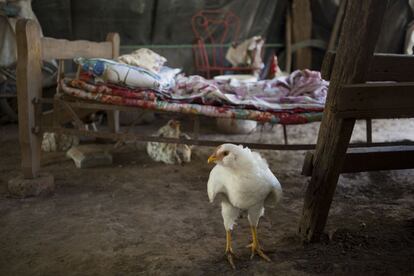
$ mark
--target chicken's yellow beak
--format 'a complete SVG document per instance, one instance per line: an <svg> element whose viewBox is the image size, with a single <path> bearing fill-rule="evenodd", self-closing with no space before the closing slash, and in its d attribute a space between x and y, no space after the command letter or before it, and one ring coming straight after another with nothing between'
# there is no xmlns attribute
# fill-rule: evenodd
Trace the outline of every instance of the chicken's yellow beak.
<svg viewBox="0 0 414 276"><path fill-rule="evenodd" d="M208 159L208 164L210 164L218 160L217 159L217 158L215 154L211 155Z"/></svg>

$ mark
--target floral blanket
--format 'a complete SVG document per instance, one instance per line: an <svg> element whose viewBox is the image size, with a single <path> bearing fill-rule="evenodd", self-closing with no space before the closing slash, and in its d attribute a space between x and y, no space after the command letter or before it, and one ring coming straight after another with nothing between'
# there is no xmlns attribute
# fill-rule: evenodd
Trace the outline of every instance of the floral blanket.
<svg viewBox="0 0 414 276"><path fill-rule="evenodd" d="M322 116L322 110L321 106L307 108L305 104L297 104L296 108L273 110L263 111L247 107L243 108L239 106L223 105L219 106L211 104L199 103L194 103L198 100L217 104L217 98L208 96L208 97L199 96L195 97L189 96L187 91L197 91L194 85L184 89L181 85L182 94L176 97L166 93L152 90L132 89L110 84L91 84L84 80L78 80L62 79L60 85L61 90L66 94L79 98L98 102L108 104L130 106L157 111L180 113L215 117L253 120L261 122L267 122L275 124L302 124L315 121L320 121ZM201 91L204 88L207 95L210 88L200 87ZM212 95L215 93L213 89Z"/></svg>
<svg viewBox="0 0 414 276"><path fill-rule="evenodd" d="M219 104L224 105L224 104L266 111L283 111L295 109L318 110L323 110L329 83L321 78L320 72L307 70L298 70L285 77L280 77L270 80L265 80L253 82L240 82L236 80L224 81L207 80L200 76L186 76L180 75L175 78L175 85L163 94L167 99L182 102L193 102L211 105Z"/></svg>
<svg viewBox="0 0 414 276"><path fill-rule="evenodd" d="M96 80L100 80L115 85L132 88L131 90L138 88L156 91L158 99L178 103L198 103L206 105L228 105L265 111L283 111L295 109L323 110L329 83L321 78L320 71L298 70L287 76L279 77L273 79L250 82L242 82L232 78L225 80L208 80L200 76L188 76L177 74L177 70L163 65L157 73L141 67L118 63L110 60L95 58L96 59L75 58L75 62L82 66L83 70Z"/></svg>

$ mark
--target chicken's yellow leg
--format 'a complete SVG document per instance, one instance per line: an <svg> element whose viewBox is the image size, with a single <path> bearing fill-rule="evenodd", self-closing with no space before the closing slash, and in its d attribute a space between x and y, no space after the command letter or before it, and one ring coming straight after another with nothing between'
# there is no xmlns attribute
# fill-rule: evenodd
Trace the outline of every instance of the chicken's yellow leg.
<svg viewBox="0 0 414 276"><path fill-rule="evenodd" d="M234 262L233 257L235 257L234 252L233 254L232 243L231 232L230 230L226 230L226 249L225 253L227 257L228 261L234 270L236 268Z"/></svg>
<svg viewBox="0 0 414 276"><path fill-rule="evenodd" d="M264 259L269 262L271 261L269 257L265 255L263 251L260 246L257 235L257 227L253 226L251 226L252 238L252 244L249 245L249 248L250 246L252 251L251 255L251 259L253 259L254 255L256 254L263 258Z"/></svg>

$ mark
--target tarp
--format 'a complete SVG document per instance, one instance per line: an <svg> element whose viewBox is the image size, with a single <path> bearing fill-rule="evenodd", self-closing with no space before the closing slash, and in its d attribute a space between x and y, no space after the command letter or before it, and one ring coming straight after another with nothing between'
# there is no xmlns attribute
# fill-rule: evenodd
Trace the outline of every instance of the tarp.
<svg viewBox="0 0 414 276"><path fill-rule="evenodd" d="M99 41L105 39L106 33L115 31L121 34L121 45L133 45L166 44L171 45L192 44L194 37L191 27L191 16L201 9L217 9L230 10L240 17L241 25L240 39L248 38L257 35L263 35L268 43L284 43L284 30L286 7L290 1L286 0L173 0L53 0L33 0L33 8L38 17L44 31L45 35L59 38L84 39ZM408 23L413 17L408 0L390 0L390 4L383 22L382 32L377 45L377 52L401 53L403 48L405 29ZM340 0L312 0L311 4L313 23L312 38L328 42ZM170 65L180 67L190 73L193 68L192 49L187 47L153 49L168 58ZM313 69L317 69L320 65L324 54L323 50L313 49ZM121 52L131 52L134 48L123 47Z"/></svg>

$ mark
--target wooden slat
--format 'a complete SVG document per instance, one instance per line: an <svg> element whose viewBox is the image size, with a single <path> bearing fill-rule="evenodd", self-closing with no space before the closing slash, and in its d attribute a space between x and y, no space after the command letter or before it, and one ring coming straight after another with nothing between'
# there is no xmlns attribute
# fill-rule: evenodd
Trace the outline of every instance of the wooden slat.
<svg viewBox="0 0 414 276"><path fill-rule="evenodd" d="M330 39L328 45L328 51L334 51L336 48L336 46L343 20L345 11L346 9L347 0L340 0L340 2L335 21L331 34Z"/></svg>
<svg viewBox="0 0 414 276"><path fill-rule="evenodd" d="M208 146L218 146L225 143L235 143L234 141L222 140L207 140L197 139L199 140L191 139L190 140L184 139L168 138L151 136L133 133L118 133L98 131L99 132L92 131L72 129L60 127L43 127L39 130L42 132L49 132L66 133L71 135L89 137L95 137L99 138L117 140L124 141L126 140L131 141L152 142L173 143L193 145ZM315 145L309 144L293 144L289 145L279 144L273 144L253 143L239 142L237 143L248 147L252 149L259 149L282 150L306 150L313 149Z"/></svg>
<svg viewBox="0 0 414 276"><path fill-rule="evenodd" d="M412 55L381 54L375 54L374 58L371 64L371 67L369 71L367 80L372 81L390 81L409 82L414 80L414 56Z"/></svg>
<svg viewBox="0 0 414 276"><path fill-rule="evenodd" d="M107 38L106 36L106 41L111 43L112 45L112 54L111 58L115 59L116 58L119 56L120 52L120 37L118 33L108 33Z"/></svg>
<svg viewBox="0 0 414 276"><path fill-rule="evenodd" d="M292 17L292 37L293 43L297 43L311 39L312 23L312 15L311 11L310 0L292 0L292 9L291 13ZM311 65L311 48L304 48L302 49L298 49L295 54L294 65L295 63L295 69L309 69Z"/></svg>
<svg viewBox="0 0 414 276"><path fill-rule="evenodd" d="M288 8L286 12L285 35L286 53L285 68L285 72L290 73L291 73L292 63L292 18L290 8Z"/></svg>
<svg viewBox="0 0 414 276"><path fill-rule="evenodd" d="M326 51L325 57L324 57L321 69L321 74L322 78L326 80L330 80L335 60L336 53L332 51L328 51L327 53Z"/></svg>
<svg viewBox="0 0 414 276"><path fill-rule="evenodd" d="M376 53L372 60L371 65L367 73L366 80L369 81L390 81L409 82L414 80L414 55L382 54ZM336 53L332 51L328 51L325 56L322 66L322 77L326 80L330 80L331 75L335 59Z"/></svg>
<svg viewBox="0 0 414 276"><path fill-rule="evenodd" d="M44 112L41 117L41 126L48 127L53 126L54 122L54 118L55 114L54 115L53 110L49 110L51 111ZM60 109L58 121L55 123L60 124L65 124L71 122L73 119L70 113L64 109ZM74 108L74 110L78 116L78 117L82 119L87 117L93 113L94 113L100 110L88 109L78 109Z"/></svg>
<svg viewBox="0 0 414 276"><path fill-rule="evenodd" d="M42 45L42 54L44 60L59 59L72 59L76 57L95 58L106 58L111 59L113 56L113 50L111 42L94 42L78 40L79 41L72 41L61 39L46 38L46 37L41 39Z"/></svg>
<svg viewBox="0 0 414 276"><path fill-rule="evenodd" d="M350 148L347 152L344 163L341 169L341 173L349 173L384 170L389 170L410 169L414 168L414 146L395 146L391 147L380 147L358 148ZM301 175L311 176L313 169L313 152L307 152Z"/></svg>
<svg viewBox="0 0 414 276"><path fill-rule="evenodd" d="M339 117L344 118L401 118L414 116L414 82L409 83L373 83L348 85L344 86L336 104L333 108Z"/></svg>
<svg viewBox="0 0 414 276"><path fill-rule="evenodd" d="M112 132L119 132L120 122L120 111L118 110L112 110L114 111L109 111L107 112L108 126ZM109 33L106 38L106 41L111 42L112 46L112 58L114 59L118 57L120 52L120 38L119 34L115 33Z"/></svg>
<svg viewBox="0 0 414 276"><path fill-rule="evenodd" d="M409 169L414 168L414 146L401 146L399 147L368 148L353 149L349 149L345 158L344 164L340 173L347 173L382 170L388 170Z"/></svg>
<svg viewBox="0 0 414 276"><path fill-rule="evenodd" d="M291 144L287 145L283 144L271 144L255 143L221 140L188 139L182 139L158 137L145 135L134 133L120 133L122 132L114 133L110 132L81 130L65 128L60 126L56 127L42 126L40 129L41 132L60 132L78 136L93 137L124 141L128 140L129 141L154 142L171 143L206 146L216 146L227 143L235 143L243 145L253 149L283 150L311 150L315 148L315 144ZM414 145L414 142L393 142L389 143L374 143L370 144L362 143L351 144L350 147L373 147L394 145L398 146L405 145Z"/></svg>

